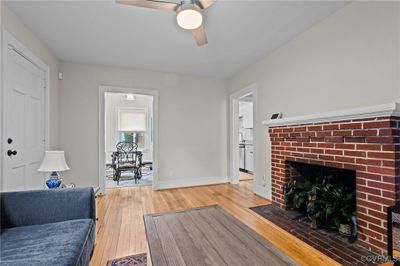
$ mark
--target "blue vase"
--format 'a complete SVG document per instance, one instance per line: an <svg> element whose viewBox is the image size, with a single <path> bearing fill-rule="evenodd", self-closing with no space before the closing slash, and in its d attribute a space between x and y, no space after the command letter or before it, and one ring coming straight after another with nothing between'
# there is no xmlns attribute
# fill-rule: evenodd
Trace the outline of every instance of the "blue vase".
<svg viewBox="0 0 400 266"><path fill-rule="evenodd" d="M47 180L46 183L46 184L49 189L58 188L60 186L61 182L61 180L59 179L51 178Z"/></svg>
<svg viewBox="0 0 400 266"><path fill-rule="evenodd" d="M46 182L46 184L49 189L58 188L61 184L61 179L59 179L59 176L57 172L53 172L50 176L50 177Z"/></svg>

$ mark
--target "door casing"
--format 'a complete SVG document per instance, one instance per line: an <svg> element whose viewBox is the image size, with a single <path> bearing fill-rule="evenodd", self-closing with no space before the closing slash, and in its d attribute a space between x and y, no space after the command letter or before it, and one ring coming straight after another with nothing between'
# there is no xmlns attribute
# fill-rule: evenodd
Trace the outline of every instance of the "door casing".
<svg viewBox="0 0 400 266"><path fill-rule="evenodd" d="M257 142L257 132L258 128L257 123L257 84L254 83L236 92L232 93L229 97L229 161L229 173L230 183L235 184L239 184L239 118L239 99L248 95L251 94L253 95L253 142L255 146ZM255 181L259 178L259 175L257 159L257 150L258 149L254 148L254 167L253 190L254 190Z"/></svg>
<svg viewBox="0 0 400 266"><path fill-rule="evenodd" d="M99 156L98 160L99 168L99 185L101 194L105 194L105 162L106 164L105 157L105 92L115 93L138 94L152 96L153 98L153 152L153 177L152 186L153 190L157 189L158 179L158 152L158 115L159 95L158 90L152 89L144 89L132 88L113 86L105 86L101 85L99 88L99 140L98 144L99 148L98 152Z"/></svg>

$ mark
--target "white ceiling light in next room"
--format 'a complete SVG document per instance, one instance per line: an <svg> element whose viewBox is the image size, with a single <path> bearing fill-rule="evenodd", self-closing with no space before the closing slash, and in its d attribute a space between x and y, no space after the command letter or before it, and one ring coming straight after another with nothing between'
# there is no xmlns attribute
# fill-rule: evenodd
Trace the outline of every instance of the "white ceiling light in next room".
<svg viewBox="0 0 400 266"><path fill-rule="evenodd" d="M132 94L127 94L126 96L126 100L129 101L135 101L136 99L136 95Z"/></svg>

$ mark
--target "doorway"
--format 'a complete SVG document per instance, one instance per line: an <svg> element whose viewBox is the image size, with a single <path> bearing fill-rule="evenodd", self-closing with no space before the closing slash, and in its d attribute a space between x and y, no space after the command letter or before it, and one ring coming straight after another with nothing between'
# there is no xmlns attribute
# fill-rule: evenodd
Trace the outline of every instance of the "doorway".
<svg viewBox="0 0 400 266"><path fill-rule="evenodd" d="M48 120L47 116L48 110L48 80L49 68L38 58L9 33L5 31L3 33L3 72L2 119L2 191L9 191L39 189L44 189L44 175L37 171L43 158L46 147L47 149L48 129Z"/></svg>
<svg viewBox="0 0 400 266"><path fill-rule="evenodd" d="M258 176L256 154L256 150L254 147L257 137L256 110L257 90L256 83L230 95L230 158L229 162L230 174L230 182L233 184L237 184L242 181L253 182L253 191L254 189L254 182Z"/></svg>
<svg viewBox="0 0 400 266"><path fill-rule="evenodd" d="M105 142L106 164L106 188L121 187L127 187L141 185L152 185L153 176L152 165L153 160L152 151L153 142L151 121L153 120L153 96L137 94L130 94L110 92L105 92ZM131 164L138 167L127 168Z"/></svg>
<svg viewBox="0 0 400 266"><path fill-rule="evenodd" d="M99 184L101 193L104 193L106 188L125 187L148 185L154 186L157 179L157 113L158 95L157 91L102 86L100 87L99 112L99 169L100 177Z"/></svg>
<svg viewBox="0 0 400 266"><path fill-rule="evenodd" d="M254 170L254 130L254 125L253 121L254 113L253 106L254 98L253 93L251 93L239 98L238 104L239 103L238 117L239 145L239 181L253 180Z"/></svg>

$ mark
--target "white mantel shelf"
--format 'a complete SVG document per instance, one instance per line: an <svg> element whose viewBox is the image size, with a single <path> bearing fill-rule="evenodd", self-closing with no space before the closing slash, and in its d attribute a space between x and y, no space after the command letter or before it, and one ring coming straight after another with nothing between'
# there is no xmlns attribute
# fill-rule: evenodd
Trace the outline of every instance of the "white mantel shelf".
<svg viewBox="0 0 400 266"><path fill-rule="evenodd" d="M270 120L263 121L262 124L269 127L301 124L305 124L338 121L358 119L364 119L368 118L379 117L400 116L400 103L390 103L386 104L372 106L345 110L324 113L301 116Z"/></svg>

